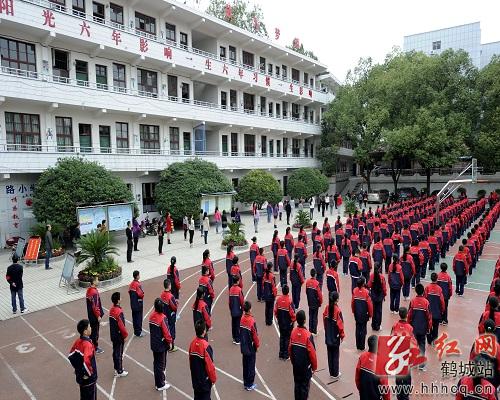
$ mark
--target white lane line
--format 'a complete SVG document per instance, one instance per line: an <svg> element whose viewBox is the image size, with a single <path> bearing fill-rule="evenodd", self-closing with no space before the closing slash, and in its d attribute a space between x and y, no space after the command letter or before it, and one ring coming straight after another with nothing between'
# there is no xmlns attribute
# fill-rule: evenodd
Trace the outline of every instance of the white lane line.
<svg viewBox="0 0 500 400"><path fill-rule="evenodd" d="M31 400L36 400L36 398L26 384L22 379L16 372L12 366L7 362L1 353L0 354L0 358L18 382L22 388L26 393L30 399Z"/></svg>
<svg viewBox="0 0 500 400"><path fill-rule="evenodd" d="M220 396L219 395L218 391L215 385L213 385L214 392L217 399L217 400L221 400Z"/></svg>
<svg viewBox="0 0 500 400"><path fill-rule="evenodd" d="M13 342L9 344L3 345L0 348L0 350L2 350L6 348L14 345L18 345L26 342L30 340L38 337L38 335L35 335L19 341ZM63 326L56 329L46 331L42 334L47 335L55 332L62 331L69 328L67 326Z"/></svg>
<svg viewBox="0 0 500 400"><path fill-rule="evenodd" d="M21 320L23 320L37 335L39 337L43 340L54 350L69 364L71 365L69 360L66 355L65 355L58 349L43 335L30 323L22 316L20 316ZM96 385L99 391L104 394L105 398L112 399L110 395L98 384Z"/></svg>

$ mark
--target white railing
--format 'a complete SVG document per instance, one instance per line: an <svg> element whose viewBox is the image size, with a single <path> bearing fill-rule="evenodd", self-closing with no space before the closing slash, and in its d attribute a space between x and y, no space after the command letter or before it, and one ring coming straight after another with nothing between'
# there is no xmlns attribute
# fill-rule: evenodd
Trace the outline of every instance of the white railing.
<svg viewBox="0 0 500 400"><path fill-rule="evenodd" d="M115 87L111 85L86 81L29 71L16 69L7 67L0 67L0 75L16 76L25 79L40 81L47 83L52 83L75 87L108 92L113 92L126 95L151 98L156 100L188 105L234 113L244 114L248 114L264 118L275 118L271 115L261 113L254 110L237 107L229 107L220 105L215 103L211 103L199 100L187 99L152 92L120 87ZM290 117L283 117L283 119L310 125L319 125L319 123L314 123L308 122L304 119L294 119ZM276 118L281 118L278 115Z"/></svg>

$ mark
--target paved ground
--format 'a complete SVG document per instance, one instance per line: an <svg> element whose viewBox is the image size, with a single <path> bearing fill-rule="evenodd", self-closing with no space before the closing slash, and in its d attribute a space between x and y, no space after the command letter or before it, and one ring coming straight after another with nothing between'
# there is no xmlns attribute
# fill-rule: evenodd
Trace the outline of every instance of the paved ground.
<svg viewBox="0 0 500 400"><path fill-rule="evenodd" d="M77 320L87 315L83 298L67 303L68 297L57 295L62 299L60 305L14 318L0 323L0 387L8 389L2 391L2 399L78 399L78 391L72 370L66 359L69 348L76 337L75 326ZM230 399L236 397L282 399L293 398L293 381L290 363L278 360L278 334L276 326L267 327L264 323L264 304L256 303L256 294L249 272L248 251L240 256L244 280L244 293L253 304L262 344L257 356L257 377L258 391L250 393L244 391L241 383L242 371L240 349L231 343L230 322L227 300L225 265L223 259L216 263L215 289L217 297L213 310L214 329L208 334L215 353L215 363L218 368L218 381L213 393L212 399ZM180 318L177 324L177 344L182 350L168 356L167 379L173 386L166 394L160 394L155 391L152 373L152 357L149 345L149 337L129 339L126 344L124 365L131 375L122 379L114 380L108 327L106 323L101 329L101 346L106 352L97 358L99 374L99 398L113 399L160 398L179 399L192 397L188 360L185 352L194 334L190 309L199 274L199 266L181 271L182 286L180 301ZM450 339L458 339L462 355L447 357L445 361L466 362L471 344L477 333L477 323L487 295L486 290L492 275L491 265L497 257L500 244L500 227L497 227L486 247L478 269L469 281L464 298L453 297L450 303L449 325L439 330L448 334ZM340 302L346 325L346 339L341 347L341 380L334 382L329 378L323 329L320 323L316 344L319 362L319 369L311 386L311 399L359 399L354 382L354 372L359 353L355 350L353 317L350 311L350 278L341 276L342 292ZM413 372L413 379L419 391L421 383L452 386L458 379L443 379L436 350L427 346L428 372ZM171 252L160 263L154 250L140 245L142 251L134 254L137 260L143 257L148 261L131 264L134 268L140 265L144 275L150 265L162 273ZM145 329L153 301L161 292L163 276L144 281L145 296ZM388 305L384 303L384 313L381 334L388 334L397 316L388 313ZM126 317L130 320L130 310L126 285L117 289L122 293L123 307ZM193 261L200 257L204 246L200 244L196 250L185 251L180 255L193 251ZM102 292L103 305L109 309L111 291ZM303 290L301 305L306 306L306 298ZM262 242L269 243L270 229ZM438 398L433 395L422 398ZM129 332L133 329L128 322Z"/></svg>

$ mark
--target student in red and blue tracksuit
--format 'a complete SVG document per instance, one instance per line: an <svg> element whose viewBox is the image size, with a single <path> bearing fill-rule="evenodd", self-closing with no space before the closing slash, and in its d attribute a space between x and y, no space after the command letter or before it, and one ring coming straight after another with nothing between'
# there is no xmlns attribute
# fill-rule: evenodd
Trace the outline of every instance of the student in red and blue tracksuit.
<svg viewBox="0 0 500 400"><path fill-rule="evenodd" d="M296 318L294 307L289 295L289 287L285 284L282 288L282 295L277 298L274 310L274 314L277 320L280 334L280 340L279 359L285 361L289 359L288 349L291 332Z"/></svg>
<svg viewBox="0 0 500 400"><path fill-rule="evenodd" d="M158 391L166 390L171 387L165 380L165 371L167 364L167 351L169 350L172 343L172 338L169 331L167 318L163 313L163 303L160 298L156 298L154 302L154 310L149 318L150 340L150 346L153 353L153 360L155 387Z"/></svg>
<svg viewBox="0 0 500 400"><path fill-rule="evenodd" d="M373 316L371 326L374 331L379 331L382 320L382 306L385 299L387 293L387 289L385 277L382 273L382 266L375 262L374 271L371 275L367 286L370 290L370 296L372 300L373 306Z"/></svg>
<svg viewBox="0 0 500 400"><path fill-rule="evenodd" d="M291 235L291 231L290 227L287 227L285 237L284 236L285 247L288 253L288 256L291 261L292 258L292 254L294 247L294 239L292 233Z"/></svg>
<svg viewBox="0 0 500 400"><path fill-rule="evenodd" d="M461 389L456 392L455 400L497 400L496 390L497 388L489 382L486 378L479 376L475 377L467 376L463 376L459 381L457 386ZM478 363L482 362L484 366L484 361L479 359Z"/></svg>
<svg viewBox="0 0 500 400"><path fill-rule="evenodd" d="M348 267L352 285L351 286L351 291L355 291L354 290L357 284L358 279L362 276L363 269L363 265L361 260L359 257L359 251L357 254L353 255L350 257Z"/></svg>
<svg viewBox="0 0 500 400"><path fill-rule="evenodd" d="M423 265L424 259L424 257L418 245L419 245L418 239L417 241L413 241L409 251L410 254L413 259L415 267L415 274L412 278L412 286L413 288L416 284L420 283L421 275L421 270Z"/></svg>
<svg viewBox="0 0 500 400"><path fill-rule="evenodd" d="M334 242L331 242L327 248L326 249L326 255L327 261L329 265L333 262L335 262L335 264L339 264L340 262L340 254L338 249Z"/></svg>
<svg viewBox="0 0 500 400"><path fill-rule="evenodd" d="M130 303L132 312L132 319L134 331L134 335L138 337L143 337L144 333L142 332L143 312L143 304L144 292L141 285L140 280L140 273L136 269L133 273L134 280L130 283L129 288Z"/></svg>
<svg viewBox="0 0 500 400"><path fill-rule="evenodd" d="M203 287L205 292L204 299L207 306L208 312L211 316L211 310L215 295L213 287L213 283L209 276L209 270L204 264L202 267L202 275L199 279L199 287Z"/></svg>
<svg viewBox="0 0 500 400"><path fill-rule="evenodd" d="M268 262L267 266L266 271L263 278L262 285L262 296L265 303L265 322L267 326L271 326L273 321L273 316L274 304L277 293L275 278L272 272L272 263Z"/></svg>
<svg viewBox="0 0 500 400"><path fill-rule="evenodd" d="M436 238L434 229L431 229L429 238L428 239L429 246L431 250L431 254L429 260L429 270L434 270L435 268L435 264L440 261L439 260L439 256L440 252L439 243L437 237Z"/></svg>
<svg viewBox="0 0 500 400"><path fill-rule="evenodd" d="M230 244L227 247L227 249L225 261L226 269L228 280L228 287L230 288L232 284L231 267L232 269L233 264L233 260L235 255L233 251L233 246L234 245Z"/></svg>
<svg viewBox="0 0 500 400"><path fill-rule="evenodd" d="M120 304L121 296L120 292L114 292L111 297L111 300L113 304L109 312L109 319L110 337L113 349L113 363L116 377L124 377L128 375L128 372L123 369L123 365L122 363L123 359L124 343L128 335L125 324L125 318Z"/></svg>
<svg viewBox="0 0 500 400"><path fill-rule="evenodd" d="M338 305L339 293L335 291L329 293L329 303L325 308L323 314L323 320L325 335L325 343L327 348L329 373L331 378L338 378L342 375L339 370L339 358L340 354L339 349L341 343L345 337L343 319L342 313Z"/></svg>
<svg viewBox="0 0 500 400"><path fill-rule="evenodd" d="M322 292L319 285L319 282L315 279L316 275L316 271L313 267L310 272L311 279L310 277L306 282L306 293L308 302L309 314L309 331L316 336L317 332L318 316L318 311L321 306L323 301Z"/></svg>
<svg viewBox="0 0 500 400"><path fill-rule="evenodd" d="M414 262L412 257L410 256L408 248L405 248L402 256L400 260L401 268L403 273L404 279L402 290L403 298L406 300L408 300L410 293L410 288L412 277L416 274L416 270Z"/></svg>
<svg viewBox="0 0 500 400"><path fill-rule="evenodd" d="M212 262L210 258L210 253L209 249L206 249L203 253L202 258L203 256L202 266L204 265L208 267L209 269L209 275L212 282L212 285L215 281L215 270Z"/></svg>
<svg viewBox="0 0 500 400"><path fill-rule="evenodd" d="M99 293L97 287L98 281L98 277L94 276L92 279L91 286L87 289L86 294L86 302L88 318L91 326L92 332L90 337L94 345L97 354L100 354L104 352L98 345L99 333L100 321L104 314Z"/></svg>
<svg viewBox="0 0 500 400"><path fill-rule="evenodd" d="M95 349L90 338L91 332L91 328L89 320L84 319L79 321L77 325L77 330L80 336L72 345L68 358L75 371L76 381L80 387L80 400L97 400L97 394L96 390L97 380L97 369L95 357Z"/></svg>
<svg viewBox="0 0 500 400"><path fill-rule="evenodd" d="M167 279L169 279L171 283L170 288L171 286L171 291L177 301L179 298L179 294L181 287L180 279L179 276L179 272L176 266L176 257L172 255L170 265L167 270Z"/></svg>
<svg viewBox="0 0 500 400"><path fill-rule="evenodd" d="M240 323L243 312L244 298L242 290L239 284L240 277L236 276L233 276L233 284L229 291L229 307L231 316L232 324L232 336L233 344L240 344Z"/></svg>
<svg viewBox="0 0 500 400"><path fill-rule="evenodd" d="M337 263L333 262L329 264L329 268L326 273L326 278L327 288L329 293L336 291L339 295L340 293L340 281L339 276L337 271L338 265Z"/></svg>
<svg viewBox="0 0 500 400"><path fill-rule="evenodd" d="M442 318L442 324L447 326L448 322L448 306L449 300L452 296L453 292L453 286L451 278L447 271L448 267L446 263L441 263L440 267L441 271L438 275L437 283L441 287L445 303L445 307Z"/></svg>
<svg viewBox="0 0 500 400"><path fill-rule="evenodd" d="M163 283L164 289L161 294L160 298L163 304L163 313L167 318L169 331L171 336L172 340L171 346L169 351L173 352L177 351L177 347L175 347L176 329L177 311L178 307L178 302L175 297L171 291L171 283L169 279L165 279Z"/></svg>
<svg viewBox="0 0 500 400"><path fill-rule="evenodd" d="M260 303L262 300L262 284L265 268L266 270L267 260L264 256L264 248L259 248L259 255L257 255L253 264L252 269L255 276L256 282L257 298Z"/></svg>
<svg viewBox="0 0 500 400"><path fill-rule="evenodd" d="M280 239L278 236L278 230L274 230L273 236L271 244L271 248L273 255L273 260L274 272L278 272L277 256L278 250L280 247Z"/></svg>
<svg viewBox="0 0 500 400"><path fill-rule="evenodd" d="M399 264L397 255L394 253L392 263L389 267L389 272L388 277L390 292L390 309L392 313L398 313L399 309L400 301L401 289L404 283L404 276L401 265Z"/></svg>
<svg viewBox="0 0 500 400"><path fill-rule="evenodd" d="M205 322L201 320L195 324L196 337L192 341L189 347L189 360L192 384L194 392L194 400L211 400L211 390L217 379L215 367L213 361L213 350L206 339L207 329Z"/></svg>
<svg viewBox="0 0 500 400"><path fill-rule="evenodd" d="M351 245L349 238L345 235L341 242L340 246L340 250L343 261L343 271L344 275L348 275L349 258L350 258L352 254L352 250Z"/></svg>
<svg viewBox="0 0 500 400"><path fill-rule="evenodd" d="M385 252L384 247L380 239L375 239L375 242L372 248L372 255L374 263L378 263L382 266L385 259Z"/></svg>
<svg viewBox="0 0 500 400"><path fill-rule="evenodd" d="M259 347L260 343L257 330L257 326L254 318L251 313L251 302L246 301L243 307L244 313L241 319L240 326L240 336L241 338L240 347L242 355L243 371L243 380L244 388L248 391L253 391L256 387L254 382L255 376L256 353Z"/></svg>
<svg viewBox="0 0 500 400"><path fill-rule="evenodd" d="M294 400L307 400L309 392L310 382L312 375L317 369L317 360L316 351L312 334L305 328L306 318L304 310L299 310L296 316L298 326L293 329L290 339L289 353L293 369L294 381Z"/></svg>
<svg viewBox="0 0 500 400"><path fill-rule="evenodd" d="M365 341L367 330L367 324L373 315L373 305L368 291L365 287L365 279L361 277L357 280L357 285L352 294L351 308L356 322L356 348L359 350L365 350Z"/></svg>
<svg viewBox="0 0 500 400"><path fill-rule="evenodd" d="M387 377L378 376L376 372L377 354L377 336L373 335L368 338L368 351L362 353L359 358L356 368L355 377L356 386L359 392L359 396L360 400L390 400L390 392L389 389L386 393L382 394L381 389L382 386L388 386Z"/></svg>
<svg viewBox="0 0 500 400"><path fill-rule="evenodd" d="M392 256L395 252L393 239L389 237L386 237L382 242L385 254L385 270L386 274L387 274L389 270L389 266L391 263Z"/></svg>
<svg viewBox="0 0 500 400"><path fill-rule="evenodd" d="M424 236L421 236L419 240L419 246L421 253L423 256L423 262L421 268L421 275L420 275L422 279L425 279L427 266L431 257L432 253L431 247L430 246L428 242L425 238Z"/></svg>
<svg viewBox="0 0 500 400"><path fill-rule="evenodd" d="M432 318L432 327L431 331L427 336L427 340L430 345L438 338L439 323L440 325L445 308L445 302L442 290L438 283L438 274L434 272L431 275L431 283L425 287L425 296L429 302L429 307L431 312Z"/></svg>
<svg viewBox="0 0 500 400"><path fill-rule="evenodd" d="M299 257L299 262L302 267L302 273L304 276L305 270L305 265L308 254L307 251L307 246L306 248L307 242L303 238L307 236L303 236L299 234L298 239L294 246L294 255L298 255Z"/></svg>
<svg viewBox="0 0 500 400"><path fill-rule="evenodd" d="M210 315L208 312L208 308L204 300L205 289L202 287L198 287L196 294L196 299L192 307L193 315L193 322L196 327L197 321L204 321L208 331L211 327L211 320ZM206 336L207 341L209 336Z"/></svg>
<svg viewBox="0 0 500 400"><path fill-rule="evenodd" d="M243 289L243 282L241 270L239 264L238 266L239 259L236 255L233 259L233 265L230 272L231 274L231 286L233 283L235 275L237 278L238 276L238 283L241 289Z"/></svg>
<svg viewBox="0 0 500 400"><path fill-rule="evenodd" d="M316 278L319 284L321 291L322 289L324 273L326 272L326 266L322 251L318 248L314 254L313 259L313 267L315 268L316 272Z"/></svg>
<svg viewBox="0 0 500 400"><path fill-rule="evenodd" d="M290 268L290 278L292 289L292 298L295 309L299 309L300 301L301 287L305 280L303 274L302 269L303 269L299 262L299 256L295 254L294 260Z"/></svg>
<svg viewBox="0 0 500 400"><path fill-rule="evenodd" d="M456 280L456 292L458 296L463 296L465 280L468 274L469 270L469 266L466 255L464 251L464 248L461 244L459 247L459 252L454 256L453 261L453 271L455 272Z"/></svg>
<svg viewBox="0 0 500 400"><path fill-rule="evenodd" d="M415 338L419 347L421 355L425 355L425 345L426 335L432 330L432 315L430 310L429 301L424 296L424 288L422 284L417 284L415 288L416 296L410 302L408 314L408 322L412 325ZM422 363L419 367L420 370L425 370L425 365Z"/></svg>
<svg viewBox="0 0 500 400"><path fill-rule="evenodd" d="M252 243L250 247L249 254L251 270L252 277L252 281L256 283L256 277L254 272L253 269L254 262L256 258L259 253L259 247L257 243L257 238L254 236L252 239Z"/></svg>
<svg viewBox="0 0 500 400"><path fill-rule="evenodd" d="M280 282L281 286L283 286L287 284L287 277L288 269L290 266L290 259L288 255L288 251L285 247L285 242L282 240L280 243L280 247L278 251L277 252L277 259L280 278Z"/></svg>
<svg viewBox="0 0 500 400"><path fill-rule="evenodd" d="M364 278L365 276L365 281L368 281L371 272L372 266L372 258L365 244L363 244L359 256L363 266L362 274Z"/></svg>

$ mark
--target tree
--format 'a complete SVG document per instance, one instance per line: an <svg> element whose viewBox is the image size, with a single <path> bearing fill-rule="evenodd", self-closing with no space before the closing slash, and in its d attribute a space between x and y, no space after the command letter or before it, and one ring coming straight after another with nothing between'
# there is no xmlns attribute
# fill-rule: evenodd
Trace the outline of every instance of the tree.
<svg viewBox="0 0 500 400"><path fill-rule="evenodd" d="M230 3L225 0L211 0L206 11L209 14L226 21L240 28L257 34L261 36L268 37L268 33L264 22L264 16L261 7L255 4L252 7L249 2L244 0L234 0Z"/></svg>
<svg viewBox="0 0 500 400"><path fill-rule="evenodd" d="M116 203L133 201L133 195L121 178L114 175L96 162L91 162L77 158L65 158L59 160L56 165L42 172L36 184L33 200L33 211L37 220L41 222L55 222L67 227L76 223L76 207L91 205L97 203Z"/></svg>
<svg viewBox="0 0 500 400"><path fill-rule="evenodd" d="M304 47L303 43L299 43L297 38L293 41L292 45L287 45L286 47L296 52L313 59L318 61L318 57L310 50L306 50Z"/></svg>
<svg viewBox="0 0 500 400"><path fill-rule="evenodd" d="M173 163L161 173L159 182L156 186L155 193L155 202L159 211L164 213L169 211L175 221L180 221L186 215L198 215L200 208L201 195L204 194L220 192L229 192L233 190L232 186L229 180L218 168L215 164L199 159L189 160L189 161Z"/></svg>
<svg viewBox="0 0 500 400"><path fill-rule="evenodd" d="M263 170L251 170L241 179L237 189L238 194L237 197L238 201L249 203L255 202L260 205L267 201L274 204L279 202L282 197L282 192L278 181L269 173Z"/></svg>
<svg viewBox="0 0 500 400"><path fill-rule="evenodd" d="M298 168L290 176L288 182L287 190L290 197L296 199L304 198L305 199L326 192L329 187L329 183L328 178L317 169L311 168Z"/></svg>

